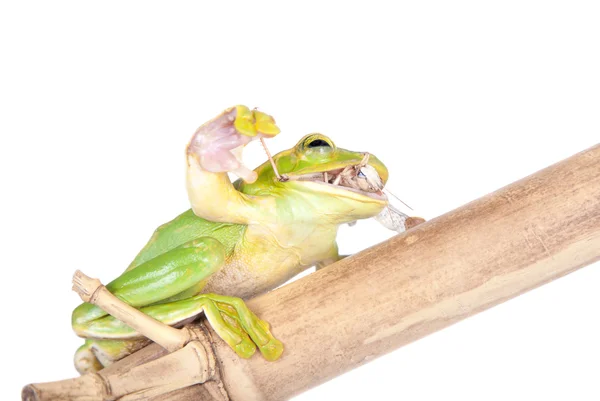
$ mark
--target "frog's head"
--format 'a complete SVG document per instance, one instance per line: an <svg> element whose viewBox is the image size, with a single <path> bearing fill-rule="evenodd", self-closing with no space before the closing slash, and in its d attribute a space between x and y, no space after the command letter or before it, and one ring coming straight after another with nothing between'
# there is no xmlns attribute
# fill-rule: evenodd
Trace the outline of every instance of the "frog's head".
<svg viewBox="0 0 600 401"><path fill-rule="evenodd" d="M305 213L307 217L324 218L337 223L342 223L375 216L388 204L387 198L381 190L388 179L388 171L384 164L372 154L350 151L336 147L331 139L321 134L310 134L301 139L294 148L279 153L273 157L278 172L284 179L278 179L270 162L266 162L255 170L258 174L258 180L252 184L237 182L238 189L245 193L255 195L275 195L292 207L295 216Z"/></svg>

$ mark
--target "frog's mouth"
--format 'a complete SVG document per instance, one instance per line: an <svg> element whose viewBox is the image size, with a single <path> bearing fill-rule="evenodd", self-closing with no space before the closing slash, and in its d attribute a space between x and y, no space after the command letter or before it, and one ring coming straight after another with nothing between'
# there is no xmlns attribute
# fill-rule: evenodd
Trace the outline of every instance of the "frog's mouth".
<svg viewBox="0 0 600 401"><path fill-rule="evenodd" d="M383 193L384 185L385 185L376 168L368 163L368 154L359 164L349 164L344 167L337 166L332 169L300 174L286 176L290 181L294 181L319 185L319 190L323 191L324 187L330 192L336 195L345 195L349 192L378 201L387 202L387 196Z"/></svg>

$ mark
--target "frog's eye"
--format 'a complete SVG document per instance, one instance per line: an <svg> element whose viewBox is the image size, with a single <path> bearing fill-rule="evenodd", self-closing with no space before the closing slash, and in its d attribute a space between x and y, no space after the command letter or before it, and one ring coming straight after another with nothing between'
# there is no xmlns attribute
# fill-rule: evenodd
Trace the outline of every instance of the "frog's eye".
<svg viewBox="0 0 600 401"><path fill-rule="evenodd" d="M323 150L323 148L335 148L333 142L327 137L323 135L319 134L311 134L304 138L301 143L304 148L307 149L321 148Z"/></svg>
<svg viewBox="0 0 600 401"><path fill-rule="evenodd" d="M326 141L322 139L315 139L311 141L307 144L308 149L309 148L322 147L332 147L331 144Z"/></svg>
<svg viewBox="0 0 600 401"><path fill-rule="evenodd" d="M317 155L322 154L328 154L336 149L335 145L328 137L318 133L314 133L306 136L299 141L297 145L297 151L302 154L307 152L311 154Z"/></svg>

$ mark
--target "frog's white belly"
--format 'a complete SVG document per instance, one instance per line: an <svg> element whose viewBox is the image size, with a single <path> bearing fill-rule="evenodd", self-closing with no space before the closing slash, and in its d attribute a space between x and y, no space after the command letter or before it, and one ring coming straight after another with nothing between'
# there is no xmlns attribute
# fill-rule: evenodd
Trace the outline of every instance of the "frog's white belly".
<svg viewBox="0 0 600 401"><path fill-rule="evenodd" d="M311 266L300 265L296 260L286 266L272 266L273 269L256 268L258 265L251 265L239 260L233 260L218 272L212 275L202 292L207 293L216 293L222 295L236 296L245 299L258 295L273 289L284 283Z"/></svg>
<svg viewBox="0 0 600 401"><path fill-rule="evenodd" d="M335 246L336 230L312 230L304 232L301 238L279 236L275 237L268 227L257 227L253 230L248 230L243 240L237 247L222 269L210 277L202 292L206 293L211 292L223 295L235 296L245 299L267 292L279 286L316 263L327 258ZM302 227L295 226L290 232L296 234L302 232Z"/></svg>

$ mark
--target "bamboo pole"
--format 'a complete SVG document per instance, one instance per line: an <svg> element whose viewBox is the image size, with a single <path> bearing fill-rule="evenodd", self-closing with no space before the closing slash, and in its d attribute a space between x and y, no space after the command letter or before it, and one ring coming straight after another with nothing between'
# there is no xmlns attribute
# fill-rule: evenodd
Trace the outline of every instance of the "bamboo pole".
<svg viewBox="0 0 600 401"><path fill-rule="evenodd" d="M272 324L272 331L287 347L280 361L268 362L257 356L248 360L240 359L221 341L212 336L210 341L218 367L212 381L161 394L155 400L284 400L413 341L600 259L600 144L596 146L358 254L249 302L249 307ZM93 393L99 390L92 379L85 376L62 386L78 392L75 398L44 398L45 387L56 383L26 386L23 393L26 400L95 400ZM135 366L164 355L164 349L154 344L102 371L99 376L125 374ZM163 374L169 374L168 365L160 363L162 358L156 361ZM87 398L83 398L81 380L88 380ZM191 329L199 330L201 323Z"/></svg>

